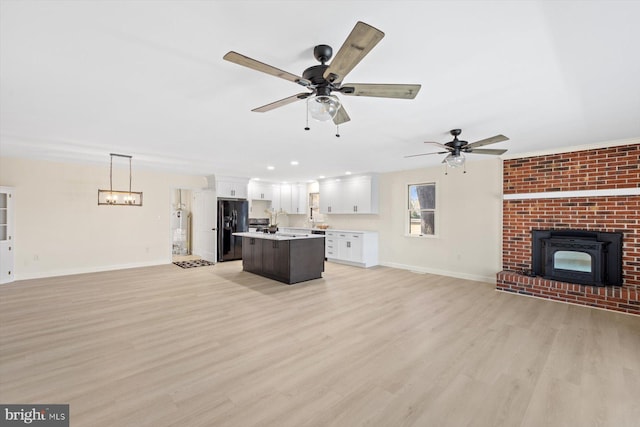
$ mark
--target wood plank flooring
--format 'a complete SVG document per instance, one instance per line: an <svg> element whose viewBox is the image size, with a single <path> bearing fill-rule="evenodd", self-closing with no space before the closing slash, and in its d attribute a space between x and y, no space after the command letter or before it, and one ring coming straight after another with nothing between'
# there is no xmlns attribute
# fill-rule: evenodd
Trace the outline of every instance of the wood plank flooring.
<svg viewBox="0 0 640 427"><path fill-rule="evenodd" d="M0 286L0 403L69 403L72 426L457 426L640 426L640 317L608 312L497 292L489 284L379 267L366 270L327 262L324 278L290 286L241 271L241 262L225 262L214 266L186 269L172 265L24 281Z"/></svg>

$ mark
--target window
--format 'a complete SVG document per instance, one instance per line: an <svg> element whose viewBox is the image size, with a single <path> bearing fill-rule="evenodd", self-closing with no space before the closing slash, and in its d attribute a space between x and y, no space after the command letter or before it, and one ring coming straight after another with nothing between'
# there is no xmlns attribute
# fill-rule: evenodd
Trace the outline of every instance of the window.
<svg viewBox="0 0 640 427"><path fill-rule="evenodd" d="M426 183L422 184L410 184L408 187L408 225L409 235L414 236L435 235L436 196L436 190L435 183Z"/></svg>

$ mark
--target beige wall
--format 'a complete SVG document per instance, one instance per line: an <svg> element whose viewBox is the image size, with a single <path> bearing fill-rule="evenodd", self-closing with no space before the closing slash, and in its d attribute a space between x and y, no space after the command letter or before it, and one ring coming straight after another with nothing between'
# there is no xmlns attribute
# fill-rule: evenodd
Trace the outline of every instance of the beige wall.
<svg viewBox="0 0 640 427"><path fill-rule="evenodd" d="M133 170L133 191L144 191L144 205L140 207L121 207L97 206L97 189L109 186L109 166L92 166L0 157L0 184L16 188L15 280L167 263L171 262L171 241L170 218L173 191L177 188L195 189L207 187L206 178L138 170ZM450 170L446 176L442 167L427 168L380 174L380 213L376 215L324 215L326 222L335 229L374 230L379 232L379 258L382 265L412 270L492 282L501 265L502 166L499 158L468 162L466 175L460 170ZM438 182L438 235L434 238L407 237L405 233L406 205L406 188L409 183ZM306 215L291 215L286 220L291 225L305 225Z"/></svg>
<svg viewBox="0 0 640 427"><path fill-rule="evenodd" d="M173 188L205 188L207 184L205 177L180 175L136 170L134 161L132 190L143 192L143 207L97 206L97 189L109 189L109 174L108 157L103 167L2 157L0 161L0 185L15 187L15 280L167 263L171 262L171 241L170 218ZM114 189L118 186L128 188L128 170L114 168Z"/></svg>
<svg viewBox="0 0 640 427"><path fill-rule="evenodd" d="M382 265L412 270L495 283L496 274L501 270L502 163L500 159L493 158L468 162L466 175L460 170L449 170L445 176L443 166L380 174L379 215L324 215L325 222L335 229L356 230L373 230L379 232L379 260ZM407 237L405 233L407 184L437 182L438 224L438 237Z"/></svg>

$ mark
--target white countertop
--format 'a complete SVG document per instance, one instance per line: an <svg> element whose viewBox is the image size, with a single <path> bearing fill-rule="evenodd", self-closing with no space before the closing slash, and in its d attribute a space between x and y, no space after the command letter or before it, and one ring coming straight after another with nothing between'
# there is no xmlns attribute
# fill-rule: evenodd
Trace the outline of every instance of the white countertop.
<svg viewBox="0 0 640 427"><path fill-rule="evenodd" d="M274 234L259 232L241 232L239 233L233 233L233 235L237 236L263 239L284 241L282 240L295 240L315 238L323 238L326 236L322 235L307 233L309 234L280 232Z"/></svg>
<svg viewBox="0 0 640 427"><path fill-rule="evenodd" d="M331 232L348 233L377 233L377 231L363 230L354 230L336 229L332 228L324 229L316 228L294 227L284 226L286 227L279 227L280 229L285 230L304 230L309 233L313 231ZM289 231L284 231L287 232Z"/></svg>

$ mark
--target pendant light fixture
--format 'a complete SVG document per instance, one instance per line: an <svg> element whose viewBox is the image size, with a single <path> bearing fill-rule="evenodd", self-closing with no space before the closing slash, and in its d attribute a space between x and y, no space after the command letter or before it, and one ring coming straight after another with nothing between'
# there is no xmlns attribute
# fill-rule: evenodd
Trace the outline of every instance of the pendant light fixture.
<svg viewBox="0 0 640 427"><path fill-rule="evenodd" d="M132 169L131 164L133 156L120 154L110 153L110 186L109 190L98 190L98 205L127 206L142 206L142 192L135 192L131 191L132 175ZM129 190L113 190L113 157L129 158Z"/></svg>

